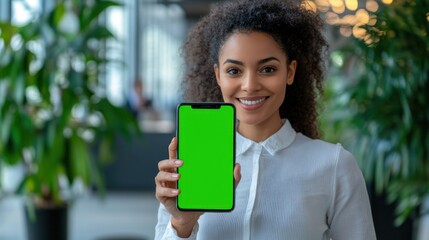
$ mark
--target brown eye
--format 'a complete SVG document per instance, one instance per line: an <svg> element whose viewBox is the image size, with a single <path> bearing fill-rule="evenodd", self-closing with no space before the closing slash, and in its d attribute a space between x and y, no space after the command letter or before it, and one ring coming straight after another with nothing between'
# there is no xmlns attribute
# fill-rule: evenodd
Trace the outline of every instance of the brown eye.
<svg viewBox="0 0 429 240"><path fill-rule="evenodd" d="M272 67L266 67L262 69L261 72L264 73L272 73L276 71L276 69Z"/></svg>
<svg viewBox="0 0 429 240"><path fill-rule="evenodd" d="M230 68L232 69L228 69L227 72L229 75L235 75L239 74L239 70L238 70L234 68Z"/></svg>

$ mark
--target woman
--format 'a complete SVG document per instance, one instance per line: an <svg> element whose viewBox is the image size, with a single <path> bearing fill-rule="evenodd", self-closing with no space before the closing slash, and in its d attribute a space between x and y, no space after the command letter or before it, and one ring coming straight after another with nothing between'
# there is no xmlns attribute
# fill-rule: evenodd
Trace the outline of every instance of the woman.
<svg viewBox="0 0 429 240"><path fill-rule="evenodd" d="M186 99L190 101L225 101L235 105L238 119L235 177L237 183L235 208L232 212L218 213L181 212L176 209L175 200L181 189L175 189L175 183L181 177L175 172L184 162L176 159L177 139L173 139L169 146L169 159L160 161L158 174L156 178L156 197L161 202L156 230L156 239L301 239L305 240L318 239L376 239L364 180L353 156L338 144L332 144L316 139L319 135L317 125L317 109L316 100L322 89L323 69L323 55L327 45L321 33L322 23L317 16L294 2L270 0L241 0L227 2L216 7L196 25L190 33L184 47L184 54L188 67L184 86Z"/></svg>

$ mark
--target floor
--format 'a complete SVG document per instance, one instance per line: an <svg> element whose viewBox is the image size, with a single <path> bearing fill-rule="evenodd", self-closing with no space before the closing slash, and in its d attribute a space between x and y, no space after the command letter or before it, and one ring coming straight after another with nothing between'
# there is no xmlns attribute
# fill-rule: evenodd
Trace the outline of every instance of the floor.
<svg viewBox="0 0 429 240"><path fill-rule="evenodd" d="M69 240L145 240L154 239L154 231L157 219L157 210L159 204L154 196L154 192L145 192L143 193L108 193L107 197L103 200L95 196L90 196L79 198L72 207L70 211L70 225ZM24 221L23 202L21 198L15 197L6 197L0 199L0 240L26 240L26 235ZM418 228L416 240L425 240L429 239L429 214L421 219L420 228ZM429 210L429 197L425 207Z"/></svg>
<svg viewBox="0 0 429 240"><path fill-rule="evenodd" d="M121 239L146 240L154 238L154 231L157 219L157 215L158 203L152 192L144 193L108 193L107 197L103 200L95 196L90 196L79 198L74 204L70 210L70 230L69 234L70 240L117 240ZM0 200L0 240L26 240L26 235L24 221L23 202L21 198L15 197L7 197Z"/></svg>

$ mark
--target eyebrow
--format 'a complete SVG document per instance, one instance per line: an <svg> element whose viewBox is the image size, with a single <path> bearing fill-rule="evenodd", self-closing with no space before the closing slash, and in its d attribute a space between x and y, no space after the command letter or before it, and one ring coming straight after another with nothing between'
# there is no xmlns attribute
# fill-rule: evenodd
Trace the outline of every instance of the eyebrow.
<svg viewBox="0 0 429 240"><path fill-rule="evenodd" d="M280 62L280 60L275 57L267 57L269 58L265 58L258 61L258 64L262 64L273 60L276 61ZM231 59L227 59L223 64L225 64L230 63L239 65L243 66L244 64L243 62L236 60Z"/></svg>

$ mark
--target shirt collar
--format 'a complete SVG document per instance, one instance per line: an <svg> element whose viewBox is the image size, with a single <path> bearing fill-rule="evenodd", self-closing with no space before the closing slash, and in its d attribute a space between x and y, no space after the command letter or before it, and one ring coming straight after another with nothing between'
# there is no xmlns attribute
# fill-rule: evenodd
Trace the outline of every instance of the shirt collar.
<svg viewBox="0 0 429 240"><path fill-rule="evenodd" d="M294 140L296 136L296 132L295 131L290 124L288 120L284 119L282 127L278 131L268 138L262 142L257 143L243 136L237 132L236 135L236 154L239 155L247 151L252 145L256 144L260 145L267 150L270 155L274 155L277 152L289 146Z"/></svg>

